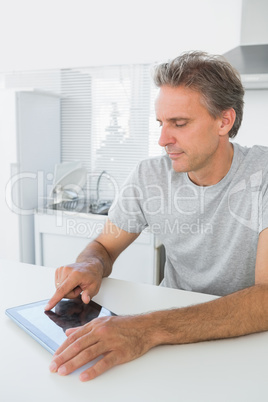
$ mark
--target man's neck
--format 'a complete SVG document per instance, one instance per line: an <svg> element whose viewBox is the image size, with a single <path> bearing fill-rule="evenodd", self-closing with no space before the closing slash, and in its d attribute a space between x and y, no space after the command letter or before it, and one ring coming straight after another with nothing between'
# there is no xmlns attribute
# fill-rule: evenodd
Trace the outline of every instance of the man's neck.
<svg viewBox="0 0 268 402"><path fill-rule="evenodd" d="M212 161L210 162L209 166L196 172L188 172L188 176L191 181L195 184L199 186L209 186L214 185L221 181L226 175L230 169L232 163L234 151L233 148L233 144L228 141L228 143L221 144L217 152L214 156Z"/></svg>

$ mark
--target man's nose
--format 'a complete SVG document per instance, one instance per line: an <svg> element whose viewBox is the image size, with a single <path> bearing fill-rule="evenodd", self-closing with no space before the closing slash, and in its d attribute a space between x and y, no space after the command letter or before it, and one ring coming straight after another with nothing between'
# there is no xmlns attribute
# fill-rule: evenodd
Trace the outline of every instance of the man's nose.
<svg viewBox="0 0 268 402"><path fill-rule="evenodd" d="M161 147L165 147L166 145L175 143L175 140L172 135L169 128L167 126L163 125L161 128L161 133L159 138L158 143Z"/></svg>

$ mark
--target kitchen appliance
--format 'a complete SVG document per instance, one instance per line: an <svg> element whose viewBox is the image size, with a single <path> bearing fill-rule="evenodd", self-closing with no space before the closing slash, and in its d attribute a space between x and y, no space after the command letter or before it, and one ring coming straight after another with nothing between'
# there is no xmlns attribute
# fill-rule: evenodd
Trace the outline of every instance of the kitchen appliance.
<svg viewBox="0 0 268 402"><path fill-rule="evenodd" d="M19 90L4 89L0 91L0 189L1 193L0 202L1 229L0 234L0 258L15 260L27 263L35 263L34 236L34 217L35 209L43 207L43 200L46 196L48 186L51 184L55 164L60 162L60 97L54 94L31 89Z"/></svg>
<svg viewBox="0 0 268 402"><path fill-rule="evenodd" d="M242 83L246 89L268 89L268 26L267 22L268 8L268 4L267 0L243 0L242 5L242 12L240 45L222 55L237 69L241 76Z"/></svg>

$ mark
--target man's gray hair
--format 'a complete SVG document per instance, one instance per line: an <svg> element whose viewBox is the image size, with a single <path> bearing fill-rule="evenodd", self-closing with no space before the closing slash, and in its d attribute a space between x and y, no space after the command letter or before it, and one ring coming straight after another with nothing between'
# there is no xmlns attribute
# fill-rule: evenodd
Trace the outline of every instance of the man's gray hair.
<svg viewBox="0 0 268 402"><path fill-rule="evenodd" d="M236 135L242 122L244 101L243 102L244 91L239 74L223 56L213 55L204 52L196 51L184 52L181 56L180 56L166 63L162 63L156 66L154 72L154 81L156 86L160 87L165 85L175 87L182 85L198 92L202 95L203 104L207 109L211 116L215 118L220 116L223 111L232 108L236 111L236 118L233 126L229 133L229 138L234 138Z"/></svg>

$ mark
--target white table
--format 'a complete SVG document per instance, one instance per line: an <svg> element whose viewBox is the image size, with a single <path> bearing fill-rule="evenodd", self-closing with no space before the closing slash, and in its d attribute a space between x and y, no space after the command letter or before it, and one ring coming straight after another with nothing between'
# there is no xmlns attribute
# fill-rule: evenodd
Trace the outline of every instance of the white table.
<svg viewBox="0 0 268 402"><path fill-rule="evenodd" d="M82 368L65 377L50 373L48 368L52 355L48 352L7 317L4 312L6 308L17 305L49 298L54 291L54 269L12 262L0 261L0 402L30 402L34 401L69 402L79 401L106 402L118 401L127 402L137 401L142 402L174 401L221 402L268 401L268 391L267 369L268 363L268 333L255 334L240 338L174 346L168 345L155 348L137 360L113 368L91 382L81 383L78 378ZM95 299L118 314L133 314L158 309L183 306L210 300L211 296L122 281L114 279L105 279L99 293Z"/></svg>

